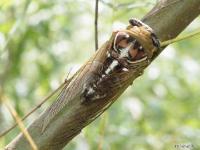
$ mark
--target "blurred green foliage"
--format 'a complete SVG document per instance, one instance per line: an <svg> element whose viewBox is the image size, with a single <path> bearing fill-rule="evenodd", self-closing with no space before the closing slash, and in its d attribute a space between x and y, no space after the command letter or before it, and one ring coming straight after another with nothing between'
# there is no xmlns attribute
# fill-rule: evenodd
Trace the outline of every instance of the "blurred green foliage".
<svg viewBox="0 0 200 150"><path fill-rule="evenodd" d="M200 95L200 61L199 44L200 38L196 37L169 46L150 66L145 72L143 76L136 80L132 86L116 101L110 109L106 111L103 115L83 130L83 132L72 141L65 149L74 150L91 150L95 149L102 150L130 150L134 149L141 150L173 150L175 144L192 144L195 149L200 149L200 109L199 105ZM94 1L82 0L15 0L0 0L0 90L7 96L21 117L39 103L43 97L58 86L65 78L70 70L72 75L94 52ZM100 45L108 39L113 29L124 27L127 23L129 18L133 17L140 18L146 14L155 4L156 0L143 0L142 2L138 0L104 0L99 3L99 41ZM3 131L13 123L12 117L2 104L0 110L0 131ZM18 134L20 130L16 129L0 140L0 148L2 148ZM54 97L51 100L31 116L25 122L26 125L34 120L43 109L50 105ZM187 28L186 33L200 27L200 21L198 18Z"/></svg>

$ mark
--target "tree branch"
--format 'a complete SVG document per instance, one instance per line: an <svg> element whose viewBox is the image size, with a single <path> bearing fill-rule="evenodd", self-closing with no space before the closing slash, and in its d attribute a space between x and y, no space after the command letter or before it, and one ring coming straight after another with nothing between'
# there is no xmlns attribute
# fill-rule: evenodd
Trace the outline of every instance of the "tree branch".
<svg viewBox="0 0 200 150"><path fill-rule="evenodd" d="M154 31L161 41L169 40L170 39L174 38L184 30L199 14L200 12L200 1L196 0L189 0L191 1L185 0L161 0L142 20L154 29Z"/></svg>
<svg viewBox="0 0 200 150"><path fill-rule="evenodd" d="M77 84L80 86L69 86L68 92L65 88L61 93L60 99L56 100L53 105L44 112L28 127L28 131L40 150L57 150L61 149L74 137L80 133L82 129L104 112L124 91L135 78L137 78L139 73L145 68L139 68L140 70L134 74L130 81L129 81L118 91L114 97L109 97L105 100L101 101L97 101L88 104L82 105L80 101L84 101L80 94L83 89L82 85L88 81L86 76L92 76L91 72L87 70L93 66L90 62L93 62L94 58L93 56L86 64L90 64L81 68L79 71L80 76L74 78L74 82L71 84ZM143 19L143 21L153 28L155 32L158 36L161 41L167 40L175 37L182 31L186 28L188 24L198 16L200 12L200 1L194 0L161 0ZM20 134L7 146L7 150L27 150L31 148L29 144L22 134ZM99 55L98 51L104 50L109 45L104 44L101 49L97 51L96 55ZM49 113L58 114L53 118L49 118ZM157 56L162 50L161 50L155 55ZM58 107L59 106L60 111L57 113ZM93 65L97 65L96 68L98 68L98 63ZM79 80L77 78L81 76ZM79 82L76 83L77 79ZM68 94L66 97L66 92Z"/></svg>

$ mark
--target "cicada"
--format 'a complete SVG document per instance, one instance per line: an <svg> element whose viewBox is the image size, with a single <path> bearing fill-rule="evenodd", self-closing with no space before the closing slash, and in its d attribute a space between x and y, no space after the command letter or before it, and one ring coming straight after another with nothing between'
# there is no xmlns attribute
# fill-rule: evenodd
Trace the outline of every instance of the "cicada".
<svg viewBox="0 0 200 150"><path fill-rule="evenodd" d="M82 120L81 126L85 126L89 122L101 112L110 104L131 84L132 84L133 80L142 74L144 69L148 66L151 61L154 54L159 48L159 41L151 28L137 19L130 19L130 25L126 29L122 30L114 31L112 35L108 41L87 61L72 78L67 86L64 87L57 99L44 113L45 115L43 126L43 131L49 124L53 119L57 119L56 115L60 115L64 118L65 117L69 117L71 112L78 111L72 116L76 117L78 116L80 123ZM70 125L67 121L63 121L66 127ZM81 106L82 113L78 112ZM70 126L69 129L74 128Z"/></svg>

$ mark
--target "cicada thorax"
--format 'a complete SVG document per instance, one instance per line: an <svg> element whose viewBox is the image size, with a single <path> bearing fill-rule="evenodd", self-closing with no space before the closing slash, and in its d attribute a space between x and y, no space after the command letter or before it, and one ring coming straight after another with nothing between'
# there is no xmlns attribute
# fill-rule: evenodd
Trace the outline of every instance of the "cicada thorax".
<svg viewBox="0 0 200 150"><path fill-rule="evenodd" d="M116 35L113 45L114 52L113 50L112 55L112 56L119 60L126 60L128 64L129 63L135 63L140 60L146 58L147 58L147 53L145 53L143 46L133 37L128 34L128 33L121 31L119 31Z"/></svg>

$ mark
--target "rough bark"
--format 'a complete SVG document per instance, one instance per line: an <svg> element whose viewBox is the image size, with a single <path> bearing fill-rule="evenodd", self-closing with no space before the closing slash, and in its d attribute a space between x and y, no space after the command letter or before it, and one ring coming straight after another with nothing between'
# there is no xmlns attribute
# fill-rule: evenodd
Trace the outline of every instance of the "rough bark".
<svg viewBox="0 0 200 150"><path fill-rule="evenodd" d="M74 137L81 132L82 129L97 117L103 113L105 109L107 109L123 92L128 86L128 84L119 91L115 97L110 99L110 102L96 102L90 105L80 105L81 98L80 93L81 89L71 89L78 92L72 101L69 101L66 106L60 109L62 110L57 117L50 120L49 124L44 127L44 121L48 115L49 111L45 111L27 128L30 134L34 140L40 150L57 150L61 149ZM200 0L161 0L143 19L143 21L153 28L155 32L158 36L161 41L167 40L175 37L188 26L188 24L192 21L199 15L200 11ZM7 145L6 149L11 150L27 150L31 149L29 144L22 134L20 134L9 144ZM70 97L62 97L65 99L70 99ZM88 73L83 72L83 76ZM156 54L158 55L162 50L161 50ZM89 65L85 67L90 67Z"/></svg>

